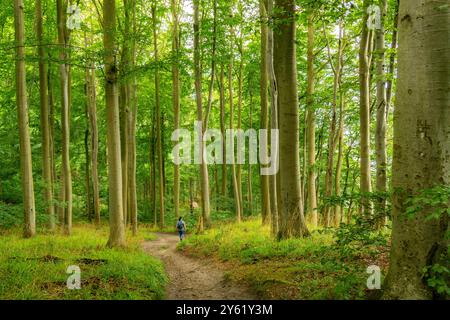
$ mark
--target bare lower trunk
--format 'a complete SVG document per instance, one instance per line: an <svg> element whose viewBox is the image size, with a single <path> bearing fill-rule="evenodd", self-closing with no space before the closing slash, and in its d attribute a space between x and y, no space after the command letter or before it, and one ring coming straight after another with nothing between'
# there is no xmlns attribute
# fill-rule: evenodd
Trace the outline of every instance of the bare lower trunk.
<svg viewBox="0 0 450 320"><path fill-rule="evenodd" d="M308 16L308 32L307 65L307 126L307 138L308 172L307 184L308 204L307 217L313 227L318 227L318 222L317 201L316 194L316 186L315 182L316 178L315 157L315 112L314 105L315 77L314 62L315 58L314 51L315 40L314 39L314 17L311 12Z"/></svg>
<svg viewBox="0 0 450 320"><path fill-rule="evenodd" d="M29 123L26 81L24 34L25 36L24 23L24 5L23 0L14 0L14 7L15 36L16 46L16 100L18 115L19 133L20 159L23 199L24 221L24 237L28 238L34 236L36 232L35 227L35 208L34 189L32 171L32 158L28 123Z"/></svg>
<svg viewBox="0 0 450 320"><path fill-rule="evenodd" d="M106 85L105 89L107 122L108 167L109 197L110 233L108 243L108 247L116 247L125 246L125 231L123 217L122 178L119 117L119 112L117 86L116 45L115 41L116 23L116 17L115 0L104 0L103 4L104 30L105 71L105 78Z"/></svg>
<svg viewBox="0 0 450 320"><path fill-rule="evenodd" d="M392 187L394 191L393 198L393 217L392 244L389 271L385 282L384 299L433 299L433 293L423 277L424 269L438 263L448 266L448 239L445 235L449 231L448 214L449 203L436 207L427 203L411 219L407 213L410 197L415 197L425 190L433 187L450 185L450 110L449 106L450 96L448 88L450 81L450 44L448 40L450 32L450 12L447 8L441 11L436 8L445 8L448 4L447 0L434 1L426 0L400 1L399 20L399 35L397 101L394 116L394 143ZM429 219L429 214L440 211L440 218Z"/></svg>
<svg viewBox="0 0 450 320"><path fill-rule="evenodd" d="M194 0L194 58L195 80L196 101L197 109L197 120L202 123L201 131L204 132L205 128L203 122L202 92L202 80L200 60L200 37L199 4L199 0ZM204 226L208 227L210 223L210 206L209 185L208 170L207 168L205 146L202 139L199 150L199 157L201 160L200 168L201 190L202 213L200 217L198 227L199 231L203 231Z"/></svg>
<svg viewBox="0 0 450 320"><path fill-rule="evenodd" d="M152 7L153 33L154 57L156 66L155 73L155 93L156 115L156 136L158 164L159 192L159 201L160 227L163 228L165 224L164 217L165 214L164 183L163 152L162 147L161 108L160 103L160 88L159 69L158 65L159 61L158 53L157 36L156 10L156 6L154 4Z"/></svg>
<svg viewBox="0 0 450 320"><path fill-rule="evenodd" d="M222 64L221 68L219 85L220 83L220 125L221 129L222 137L225 137L225 99L224 76L224 68ZM221 193L222 197L226 197L227 185L227 166L226 161L223 161L222 166L222 178ZM222 155L222 159L226 159L226 139L222 139L222 146L223 150Z"/></svg>
<svg viewBox="0 0 450 320"><path fill-rule="evenodd" d="M90 89L89 92L89 99L90 99L88 112L89 112L90 127L91 137L91 162L92 174L93 196L93 200L94 218L96 226L100 226L100 190L99 185L98 162L98 154L99 144L97 120L96 95L95 72L95 65L92 63L89 69L90 77L89 84Z"/></svg>
<svg viewBox="0 0 450 320"><path fill-rule="evenodd" d="M178 0L171 0L171 4L173 24L172 53L174 59L172 66L172 100L174 116L174 130L179 129L180 123L180 83L178 63L179 47L178 13L179 9L179 5ZM175 216L178 217L180 216L179 211L179 204L180 174L179 165L175 164L174 167L174 204Z"/></svg>
<svg viewBox="0 0 450 320"><path fill-rule="evenodd" d="M299 150L299 122L298 107L295 33L295 0L276 0L274 11L277 30L274 34L274 66L278 87L278 100L280 148L280 204L279 238L300 237L310 235L305 223L303 209L303 200L300 193Z"/></svg>
<svg viewBox="0 0 450 320"><path fill-rule="evenodd" d="M273 61L273 29L268 27L267 61L268 69L270 100L270 129L278 130L278 122L277 99L278 94ZM278 208L278 191L277 182L279 178L278 173L269 176L269 186L271 225L271 232L274 237L278 234L279 215ZM273 0L267 0L267 13L270 17L273 13ZM270 144L271 153L276 151L275 161L279 162L279 149L271 145Z"/></svg>
<svg viewBox="0 0 450 320"><path fill-rule="evenodd" d="M61 175L62 181L62 188L64 188L64 198L62 199L64 203L64 218L63 229L65 234L70 235L72 228L72 180L70 162L70 110L69 69L66 61L67 55L66 51L69 37L69 33L66 27L66 8L67 4L62 0L57 0L57 12L58 34L58 40L60 47L60 78L61 100L61 116L62 138L62 171Z"/></svg>
<svg viewBox="0 0 450 320"><path fill-rule="evenodd" d="M44 194L46 213L48 217L48 226L49 230L54 230L55 226L55 219L53 201L53 188L52 167L51 148L50 143L49 112L48 89L48 67L46 62L46 53L43 41L43 22L42 1L38 0L36 2L36 27L38 44L39 66L40 98L40 118L42 142L42 158L43 166Z"/></svg>
<svg viewBox="0 0 450 320"><path fill-rule="evenodd" d="M387 122L386 115L387 107L385 68L385 53L384 20L386 19L387 5L387 0L380 0L379 3L381 10L382 17L380 29L376 31L376 37L375 41L376 50L375 54L376 64L377 83L376 84L377 91L376 98L376 135L375 135L377 172L376 177L376 191L379 193L385 193L387 189L387 161L386 138ZM376 215L379 219L377 227L380 228L385 225L386 209L386 198L380 196L375 207Z"/></svg>
<svg viewBox="0 0 450 320"><path fill-rule="evenodd" d="M260 99L261 103L260 124L260 128L263 130L269 128L268 115L269 110L268 107L268 64L267 60L268 46L268 25L267 8L268 4L266 0L260 0L261 33L261 45L260 52L261 56L260 71ZM271 210L269 188L269 176L265 175L260 175L261 185L261 204L262 206L261 211L263 224L270 222L270 214Z"/></svg>
<svg viewBox="0 0 450 320"><path fill-rule="evenodd" d="M241 204L238 183L236 171L234 147L233 138L234 140L234 135L226 138L230 138L230 144L231 166L231 174L233 186L233 191L235 203L235 209L236 219L238 223L241 222ZM230 116L230 123L229 128L232 133L234 126L234 110L233 79L233 57L230 57L230 60L228 68L228 76L229 94ZM232 26L231 28L231 36L232 38L230 42L231 44L234 40L234 31ZM230 52L233 52L233 45L231 45Z"/></svg>
<svg viewBox="0 0 450 320"><path fill-rule="evenodd" d="M363 8L364 12L362 26L362 33L360 41L359 58L359 73L360 95L360 190L363 195L362 201L361 202L362 210L366 215L371 215L372 211L372 207L370 199L366 195L372 191L371 185L370 150L370 73L372 36L373 32L369 31L367 25L368 16L367 11L369 4L369 0L364 0Z"/></svg>

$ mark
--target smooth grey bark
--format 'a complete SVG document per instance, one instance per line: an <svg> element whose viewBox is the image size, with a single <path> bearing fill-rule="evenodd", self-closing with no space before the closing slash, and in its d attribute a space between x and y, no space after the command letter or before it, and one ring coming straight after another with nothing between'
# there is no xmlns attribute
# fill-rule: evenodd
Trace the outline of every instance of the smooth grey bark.
<svg viewBox="0 0 450 320"><path fill-rule="evenodd" d="M261 27L261 41L260 54L261 58L260 67L260 101L261 105L260 120L260 129L269 129L268 111L269 113L268 102L268 64L267 60L268 44L268 26L267 7L268 5L267 0L259 0ZM260 175L261 195L261 204L262 206L261 211L263 224L270 222L270 215L271 209L270 205L269 184L269 176L265 175Z"/></svg>
<svg viewBox="0 0 450 320"><path fill-rule="evenodd" d="M35 221L36 213L34 193L34 188L32 170L32 158L30 140L28 107L26 81L25 58L25 49L24 42L25 38L24 19L24 5L23 0L14 0L14 7L15 38L16 46L16 102L18 115L19 133L20 159L23 197L24 223L24 237L29 238L34 236L36 232L36 225Z"/></svg>
<svg viewBox="0 0 450 320"><path fill-rule="evenodd" d="M296 36L295 0L276 0L274 8L275 23L276 27L274 34L274 68L278 86L278 99L280 166L279 179L280 189L279 212L280 216L278 238L301 237L309 235L304 217L303 206L303 201L300 190L299 145L299 123L297 85L296 48L295 42Z"/></svg>
<svg viewBox="0 0 450 320"><path fill-rule="evenodd" d="M42 157L44 188L44 196L46 212L48 219L48 226L49 230L53 231L55 227L55 218L53 202L53 186L52 167L51 148L50 144L49 111L48 86L48 66L46 62L46 54L45 45L43 41L43 19L42 2L41 0L37 0L35 5L36 15L36 29L38 46L39 66L40 107L40 118L42 142Z"/></svg>
<svg viewBox="0 0 450 320"><path fill-rule="evenodd" d="M116 9L115 0L104 0L103 5L104 46L105 80L106 113L107 117L107 125L108 167L109 197L110 233L107 245L110 247L121 247L126 245L125 236L125 230L123 216L122 179L121 156L120 133L120 124L117 86L118 78L117 70L116 41L115 37L116 31Z"/></svg>
<svg viewBox="0 0 450 320"><path fill-rule="evenodd" d="M426 219L429 214L438 209L427 205L410 219L406 213L409 198L415 197L425 189L437 186L450 186L450 92L448 88L450 81L450 11L448 7L448 0L433 1L429 0L400 1L399 18L398 79L396 105L394 115L394 148L392 173L393 199L393 215L392 244L389 271L385 281L383 299L432 299L433 295L431 288L426 285L426 281L422 276L424 268L432 265L442 259L446 265L449 259L440 255L448 253L448 242L444 235L449 229L447 207L442 209L441 219Z"/></svg>

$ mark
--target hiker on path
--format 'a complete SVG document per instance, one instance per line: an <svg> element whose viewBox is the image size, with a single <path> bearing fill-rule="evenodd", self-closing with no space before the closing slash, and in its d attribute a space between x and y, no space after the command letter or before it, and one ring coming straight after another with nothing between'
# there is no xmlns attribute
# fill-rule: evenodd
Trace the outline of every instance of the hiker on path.
<svg viewBox="0 0 450 320"><path fill-rule="evenodd" d="M179 217L176 227L179 234L180 240L181 242L184 239L186 231L186 225L182 218L183 217Z"/></svg>

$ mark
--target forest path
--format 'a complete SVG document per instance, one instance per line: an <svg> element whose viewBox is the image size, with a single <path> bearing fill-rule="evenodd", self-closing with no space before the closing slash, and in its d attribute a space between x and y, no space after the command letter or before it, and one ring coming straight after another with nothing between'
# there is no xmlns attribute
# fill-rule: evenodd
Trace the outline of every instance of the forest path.
<svg viewBox="0 0 450 320"><path fill-rule="evenodd" d="M222 271L206 260L200 260L186 256L176 250L179 239L176 234L156 233L157 239L152 241L147 241L143 243L144 250L151 255L162 260L169 278L169 282L166 288L166 299L171 300L232 300L236 299L249 300L257 299L256 295L252 294L248 287L242 286L225 279Z"/></svg>

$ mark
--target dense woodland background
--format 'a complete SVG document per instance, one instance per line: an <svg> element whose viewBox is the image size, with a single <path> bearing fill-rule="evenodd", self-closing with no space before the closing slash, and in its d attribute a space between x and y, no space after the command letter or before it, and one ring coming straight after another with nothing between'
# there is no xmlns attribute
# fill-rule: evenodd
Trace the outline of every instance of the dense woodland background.
<svg viewBox="0 0 450 320"><path fill-rule="evenodd" d="M204 250L232 252L263 244L247 239L247 247L223 248L209 248L207 243L215 241L208 230L235 222L246 226L235 233L243 237L263 233L274 243L294 238L324 244L314 237L330 236L346 258L357 260L358 252L371 247L371 256L382 257L382 269L389 272L380 296L390 299L448 297L448 216L450 172L449 1L348 0L311 1L275 0L193 0L54 1L0 0L0 230L6 233L23 226L26 239L42 233L71 235L76 227L88 221L99 228L109 225L108 247L124 247L140 233L139 228L172 231L178 216L184 216L190 231L197 234L192 246L205 246ZM279 173L272 176L260 176L260 165L239 164L173 165L171 133L178 128L194 129L194 121L203 120L203 129L279 129Z"/></svg>

